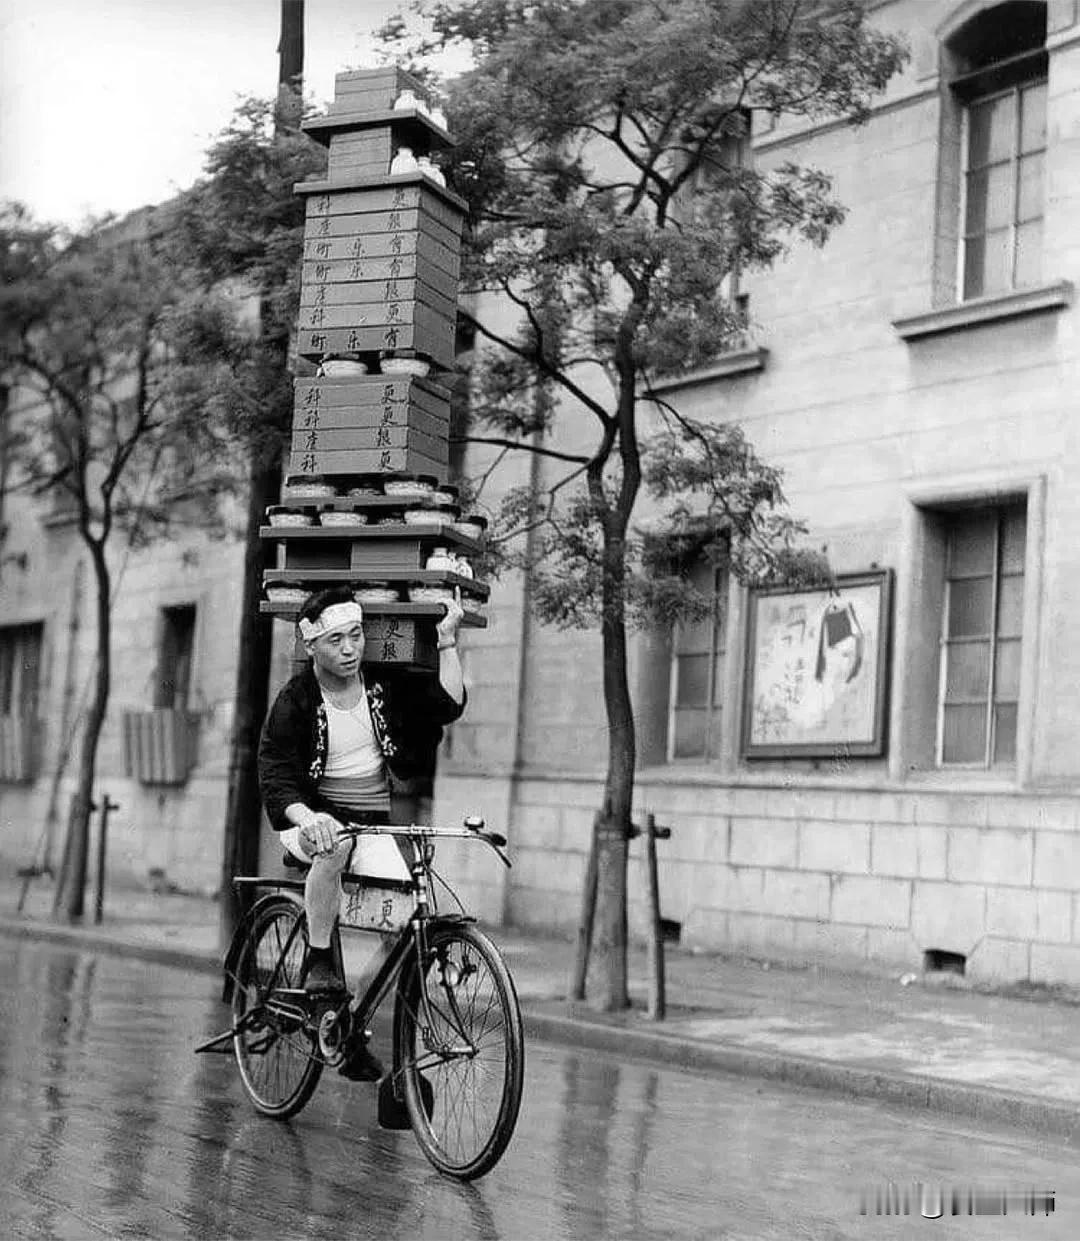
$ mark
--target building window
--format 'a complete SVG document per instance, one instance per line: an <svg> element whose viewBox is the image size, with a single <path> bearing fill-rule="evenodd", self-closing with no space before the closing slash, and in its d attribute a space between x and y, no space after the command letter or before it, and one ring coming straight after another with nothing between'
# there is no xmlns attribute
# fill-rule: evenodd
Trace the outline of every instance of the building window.
<svg viewBox="0 0 1080 1241"><path fill-rule="evenodd" d="M22 713L34 715L37 711L40 665L43 634L43 624L32 624L0 627L0 716L11 716Z"/></svg>
<svg viewBox="0 0 1080 1241"><path fill-rule="evenodd" d="M22 781L32 779L36 770L36 744L40 671L43 634L43 624L31 624L0 627L0 781Z"/></svg>
<svg viewBox="0 0 1080 1241"><path fill-rule="evenodd" d="M180 605L163 609L158 666L154 682L153 709L123 712L123 733L126 774L148 785L181 785L186 781L198 758L199 715L189 709L196 624L196 605Z"/></svg>
<svg viewBox="0 0 1080 1241"><path fill-rule="evenodd" d="M154 707L183 710L188 706L195 635L196 609L194 605L183 605L163 609L162 618L163 622L158 672L155 689Z"/></svg>
<svg viewBox="0 0 1080 1241"><path fill-rule="evenodd" d="M1021 657L1026 529L1026 504L1020 503L965 512L948 517L945 532L945 578L938 739L939 765L987 768L1015 765Z"/></svg>
<svg viewBox="0 0 1080 1241"><path fill-rule="evenodd" d="M967 299L1035 284L1040 279L1044 193L1043 187L1046 138L1046 81L1014 88L976 103L967 110L968 141L965 180L965 226L963 240L963 299Z"/></svg>
<svg viewBox="0 0 1080 1241"><path fill-rule="evenodd" d="M699 560L690 571L690 581L708 602L708 612L701 620L678 623L673 634L668 747L668 759L717 759L720 749L728 593L728 573L712 560Z"/></svg>
<svg viewBox="0 0 1080 1241"><path fill-rule="evenodd" d="M740 189L740 179L750 163L751 116L748 109L736 109L729 115L724 132L718 136L691 179L688 216L694 224L704 224L711 218L717 227L733 236L735 227L734 204ZM723 346L724 350L737 348L745 344L750 325L750 296L743 287L742 261L736 252L718 290L718 294L725 304L731 317L731 331ZM712 195L713 210L707 214L704 206L706 193ZM717 209L717 194L726 205Z"/></svg>
<svg viewBox="0 0 1080 1241"><path fill-rule="evenodd" d="M1045 189L1047 70L1045 5L1017 0L980 13L951 38L948 46L953 58L952 93L960 108L962 166L959 280L962 301L1038 284L1042 276L1041 264Z"/></svg>

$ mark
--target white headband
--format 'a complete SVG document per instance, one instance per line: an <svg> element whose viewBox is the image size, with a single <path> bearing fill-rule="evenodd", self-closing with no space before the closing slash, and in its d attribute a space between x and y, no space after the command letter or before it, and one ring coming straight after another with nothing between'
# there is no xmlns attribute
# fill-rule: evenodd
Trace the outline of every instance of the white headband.
<svg viewBox="0 0 1080 1241"><path fill-rule="evenodd" d="M361 606L355 602L334 603L325 608L315 621L300 619L297 625L303 642L309 643L318 638L341 629L347 629L363 622L363 612Z"/></svg>

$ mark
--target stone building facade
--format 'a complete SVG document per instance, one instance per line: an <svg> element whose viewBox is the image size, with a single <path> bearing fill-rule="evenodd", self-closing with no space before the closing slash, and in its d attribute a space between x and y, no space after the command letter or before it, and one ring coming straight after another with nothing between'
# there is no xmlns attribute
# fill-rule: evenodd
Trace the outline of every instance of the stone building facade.
<svg viewBox="0 0 1080 1241"><path fill-rule="evenodd" d="M1074 287L1080 266L1080 11L1077 0L995 4L979 0L889 0L871 5L873 21L908 37L912 59L864 125L755 126L748 156L764 167L795 157L830 172L849 216L822 251L798 246L768 274L746 278L751 339L703 371L656 384L660 396L695 417L738 421L765 460L783 468L788 501L839 574L885 580L872 691L880 715L872 744L755 746L753 681L764 605L735 583L702 575L716 594L713 623L690 630L636 634L632 670L639 738L637 811L673 828L660 850L661 910L683 945L797 959L832 959L909 968L952 962L974 977L1080 982L1080 499L1072 482L1080 457L1073 415L1080 360ZM566 931L574 926L606 750L598 635L541 628L531 610L528 581L504 579L492 592L488 627L463 641L471 704L441 753L434 810L440 820L478 811L509 832L515 864L510 872L479 851L447 851L447 868L477 909L493 920ZM185 886L217 886L241 550L195 544L130 554L118 598L115 708L107 729L100 786L121 803L109 857L136 877L156 866ZM77 627L74 533L12 509L5 556L0 594L0 643L13 652L34 643L44 737L36 777L0 783L4 865L33 857L61 782L55 775L93 643L87 611ZM181 784L154 784L125 768L123 711L150 709L180 621L191 653L186 709L199 718L196 758ZM543 482L544 462L508 459L499 467L499 487ZM633 846L631 926L645 923L641 842ZM27 692L0 678L0 714ZM282 635L279 677L288 669L288 640Z"/></svg>
<svg viewBox="0 0 1080 1241"><path fill-rule="evenodd" d="M878 574L891 584L876 701L882 711L879 745L746 746L750 673L762 652L753 644L762 605L733 583L716 582L716 622L710 633L639 634L634 655L635 708L641 742L636 805L673 829L659 851L663 914L684 944L799 959L830 957L918 969L946 964L980 977L1080 981L1080 726L1078 588L1075 397L1079 358L1074 287L1080 255L1080 14L1074 0L997 5L976 0L897 0L871 5L873 21L907 36L912 59L864 125L755 126L749 158L766 167L794 157L830 172L849 216L823 250L797 247L772 272L745 281L752 339L702 372L655 385L683 413L739 422L764 459L783 468L789 502L840 575ZM598 637L540 630L529 614L527 587L502 594L496 625L471 644L472 705L441 768L441 804L463 808L480 800L511 825L517 865L496 891L486 868L475 889L514 923L573 927L605 754ZM643 849L634 846L632 920L644 925Z"/></svg>
<svg viewBox="0 0 1080 1241"><path fill-rule="evenodd" d="M131 550L118 535L112 542L110 562L115 584L112 695L99 749L97 799L107 794L119 807L107 820L109 886L155 880L204 893L217 889L235 669L236 618L240 602L241 545L187 539ZM4 670L3 718L6 744L0 757L0 860L9 873L20 866L60 867L82 721L91 690L96 653L95 584L77 532L66 518L42 520L41 512L9 501L0 605L0 638Z"/></svg>

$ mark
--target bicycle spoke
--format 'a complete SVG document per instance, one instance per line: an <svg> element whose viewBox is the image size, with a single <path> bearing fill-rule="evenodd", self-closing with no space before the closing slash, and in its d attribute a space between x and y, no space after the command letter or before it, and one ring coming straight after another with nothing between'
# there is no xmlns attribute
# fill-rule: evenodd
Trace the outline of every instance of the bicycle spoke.
<svg viewBox="0 0 1080 1241"><path fill-rule="evenodd" d="M417 1139L434 1165L465 1180L483 1173L499 1158L512 1132L521 1093L522 1037L519 1014L511 980L493 945L475 928L461 927L437 932L421 976L417 975L399 1001L396 1038L398 1062L404 1074L406 1100ZM421 1079L431 1090L420 1090Z"/></svg>
<svg viewBox="0 0 1080 1241"><path fill-rule="evenodd" d="M489 996L483 1012L476 1017L471 1003L467 1004L468 1020L463 1016L462 1009L454 989L444 988L447 992L447 1004L453 1011L453 1015L447 1015L439 1004L429 995L429 1005L433 1013L439 1016L465 1041L470 1043L473 1048L480 1050L484 1043L484 1036L493 1032L498 1033L496 1026L488 1024L488 1019L493 1012L501 1012L498 994L493 990Z"/></svg>
<svg viewBox="0 0 1080 1241"><path fill-rule="evenodd" d="M290 1116L308 1100L322 1070L322 1061L317 1052L317 1039L309 1025L309 1013L291 985L302 969L305 938L302 933L302 914L294 902L284 900L267 907L255 921L237 972L238 985L234 993L234 1023L241 1032L234 1040L234 1049L244 1085L256 1106L268 1115ZM241 1031L257 1024L260 1028L249 1035ZM291 992L286 1000L280 993Z"/></svg>
<svg viewBox="0 0 1080 1241"><path fill-rule="evenodd" d="M463 989L462 984L452 985L445 981L445 963L442 963L436 987L429 986L428 999L432 1013L438 1016L466 1042L475 1047L479 1046L488 1030L487 1019L493 1010L500 1010L498 991L493 988L489 992L485 1009L479 1016L479 1029L473 1006L475 997L466 996L468 1020L464 1017L460 1001ZM461 966L454 966L465 984L470 978L479 977L479 969L474 965L470 966L463 955ZM447 1007L451 1010L448 1014L434 997L440 992L446 996Z"/></svg>

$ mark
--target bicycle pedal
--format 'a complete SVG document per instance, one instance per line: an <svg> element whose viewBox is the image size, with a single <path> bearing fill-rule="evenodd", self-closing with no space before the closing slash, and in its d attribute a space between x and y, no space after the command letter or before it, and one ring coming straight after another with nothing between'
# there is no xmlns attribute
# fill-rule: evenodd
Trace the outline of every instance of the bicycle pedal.
<svg viewBox="0 0 1080 1241"><path fill-rule="evenodd" d="M217 1054L233 1054L233 1042L238 1030L234 1027L208 1040L194 1049L194 1054L212 1053Z"/></svg>

